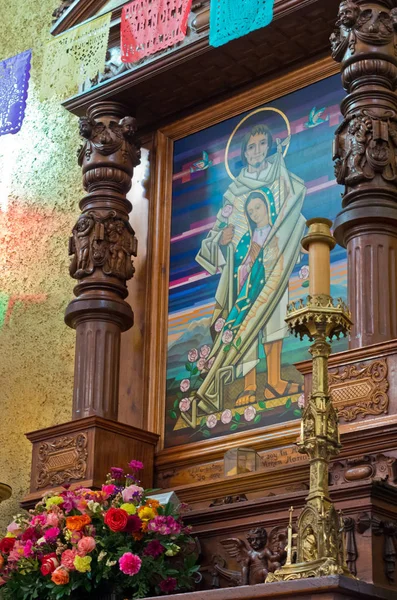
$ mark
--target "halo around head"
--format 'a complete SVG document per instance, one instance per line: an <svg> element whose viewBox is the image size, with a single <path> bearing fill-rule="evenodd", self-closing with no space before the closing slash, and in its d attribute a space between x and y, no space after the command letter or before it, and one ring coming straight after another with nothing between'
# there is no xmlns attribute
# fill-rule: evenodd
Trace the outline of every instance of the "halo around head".
<svg viewBox="0 0 397 600"><path fill-rule="evenodd" d="M226 146L225 153L225 168L229 176L232 180L236 180L236 177L232 173L229 166L229 152L231 144L236 133L240 128L249 118L258 113L263 112L275 112L281 116L285 123L287 128L287 137L288 141L284 149L283 156L285 157L288 151L290 143L291 130L290 123L285 113L280 110L276 108L270 107L265 107L254 110L247 115L237 124L229 138Z"/></svg>

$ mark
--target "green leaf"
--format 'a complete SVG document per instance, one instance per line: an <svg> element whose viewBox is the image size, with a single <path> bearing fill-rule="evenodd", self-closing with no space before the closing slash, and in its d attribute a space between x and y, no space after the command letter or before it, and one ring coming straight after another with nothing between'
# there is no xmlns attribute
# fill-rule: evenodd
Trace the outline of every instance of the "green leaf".
<svg viewBox="0 0 397 600"><path fill-rule="evenodd" d="M206 417L204 417L201 419L200 426L204 426L206 423Z"/></svg>
<svg viewBox="0 0 397 600"><path fill-rule="evenodd" d="M241 418L241 416L237 411L234 416L234 420L237 422L240 422Z"/></svg>
<svg viewBox="0 0 397 600"><path fill-rule="evenodd" d="M242 341L241 337L239 337L236 341L235 343L236 347L239 347L241 345Z"/></svg>
<svg viewBox="0 0 397 600"><path fill-rule="evenodd" d="M223 350L225 353L229 352L231 348L231 344L229 344L225 346Z"/></svg>
<svg viewBox="0 0 397 600"><path fill-rule="evenodd" d="M299 417L299 419L302 415L302 414L301 410L295 409L293 412L294 416Z"/></svg>
<svg viewBox="0 0 397 600"><path fill-rule="evenodd" d="M186 370L190 372L192 371L192 364L189 362L188 361L185 365Z"/></svg>
<svg viewBox="0 0 397 600"><path fill-rule="evenodd" d="M205 430L202 431L203 436L207 438L209 438L211 435L210 431L205 429Z"/></svg>
<svg viewBox="0 0 397 600"><path fill-rule="evenodd" d="M306 280L302 283L302 287L305 288L309 287L309 282L310 281Z"/></svg>
<svg viewBox="0 0 397 600"><path fill-rule="evenodd" d="M260 422L261 420L261 414L257 414L255 417L254 422L255 424Z"/></svg>
<svg viewBox="0 0 397 600"><path fill-rule="evenodd" d="M225 222L223 222L219 224L219 228L220 230L225 228L227 225L227 223Z"/></svg>
<svg viewBox="0 0 397 600"><path fill-rule="evenodd" d="M170 410L169 412L169 416L173 419L176 419L177 418L177 414L174 410Z"/></svg>
<svg viewBox="0 0 397 600"><path fill-rule="evenodd" d="M237 424L239 423L233 423L230 428L231 431L235 431L237 430L239 425Z"/></svg>
<svg viewBox="0 0 397 600"><path fill-rule="evenodd" d="M179 404L179 400L177 399L175 400L173 405L174 409L178 408Z"/></svg>
<svg viewBox="0 0 397 600"><path fill-rule="evenodd" d="M197 367L194 367L192 371L192 375L196 375L199 371Z"/></svg>
<svg viewBox="0 0 397 600"><path fill-rule="evenodd" d="M286 409L290 409L292 404L292 402L291 398L288 398L285 404Z"/></svg>
<svg viewBox="0 0 397 600"><path fill-rule="evenodd" d="M258 404L261 409L266 410L267 410L267 407L265 401L259 401Z"/></svg>

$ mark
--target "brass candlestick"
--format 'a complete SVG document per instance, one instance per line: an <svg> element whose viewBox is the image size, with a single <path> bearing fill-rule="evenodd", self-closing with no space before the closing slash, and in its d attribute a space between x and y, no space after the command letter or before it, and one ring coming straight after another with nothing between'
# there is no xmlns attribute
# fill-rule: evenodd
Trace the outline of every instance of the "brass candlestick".
<svg viewBox="0 0 397 600"><path fill-rule="evenodd" d="M301 434L298 444L299 452L308 454L310 461L310 489L306 504L299 517L296 534L292 534L292 515L291 511L286 564L274 573L269 573L266 581L270 582L338 574L351 576L346 564L341 520L329 496L328 481L328 467L330 459L338 454L341 447L338 428L338 417L329 395L328 380L328 359L332 347L327 340L344 335L350 330L352 324L349 311L345 303L340 299L335 302L330 295L330 250L336 245L329 229L333 223L326 219L313 219L307 222L309 233L302 241L303 248L309 250L310 293L305 302L301 300L289 304L286 318L290 331L302 339L306 335L313 343L309 350L313 358L312 392L302 415Z"/></svg>

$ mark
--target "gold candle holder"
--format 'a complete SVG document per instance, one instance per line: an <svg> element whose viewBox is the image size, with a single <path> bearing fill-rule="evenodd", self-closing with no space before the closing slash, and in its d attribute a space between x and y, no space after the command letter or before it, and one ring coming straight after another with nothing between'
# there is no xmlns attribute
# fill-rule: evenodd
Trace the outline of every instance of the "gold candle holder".
<svg viewBox="0 0 397 600"><path fill-rule="evenodd" d="M341 448L339 435L337 414L330 398L328 384L328 360L331 350L330 339L347 334L352 325L349 309L340 298L335 302L330 295L330 250L336 245L330 231L331 221L324 219L313 219L307 222L309 229L308 235L302 240L302 246L309 251L310 289L313 293L304 300L291 303L288 307L286 321L291 332L303 339L306 335L313 343L309 350L313 358L312 392L303 412L301 434L297 444L300 452L307 454L310 460L310 489L305 506L298 519L296 534L292 534L292 512L290 517L289 534L286 564L274 573L269 573L266 582L271 582L339 574L351 576L346 564L343 535L338 514L329 496L328 481L328 468L330 459L338 454Z"/></svg>

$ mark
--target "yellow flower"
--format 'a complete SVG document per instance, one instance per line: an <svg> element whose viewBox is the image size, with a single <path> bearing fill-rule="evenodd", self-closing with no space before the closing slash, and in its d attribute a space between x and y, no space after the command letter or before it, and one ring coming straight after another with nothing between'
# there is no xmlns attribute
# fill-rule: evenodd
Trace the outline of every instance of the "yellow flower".
<svg viewBox="0 0 397 600"><path fill-rule="evenodd" d="M175 556L180 551L180 547L178 545L174 544L169 544L168 547L167 551L164 553L168 556Z"/></svg>
<svg viewBox="0 0 397 600"><path fill-rule="evenodd" d="M77 571L82 572L86 572L91 571L91 565L92 557L88 556L80 557L81 556L76 556L73 563Z"/></svg>
<svg viewBox="0 0 397 600"><path fill-rule="evenodd" d="M134 504L130 503L125 503L121 505L120 508L124 510L130 515L134 515L136 512L136 507Z"/></svg>
<svg viewBox="0 0 397 600"><path fill-rule="evenodd" d="M5 536L7 538L16 538L16 535L10 532L7 532Z"/></svg>
<svg viewBox="0 0 397 600"><path fill-rule="evenodd" d="M54 496L49 498L48 498L45 505L47 511L48 510L53 506L58 505L60 505L64 501L62 497L58 496Z"/></svg>
<svg viewBox="0 0 397 600"><path fill-rule="evenodd" d="M156 516L156 511L149 507L144 506L146 507L140 507L138 510L139 517L144 521L148 521L154 519Z"/></svg>

